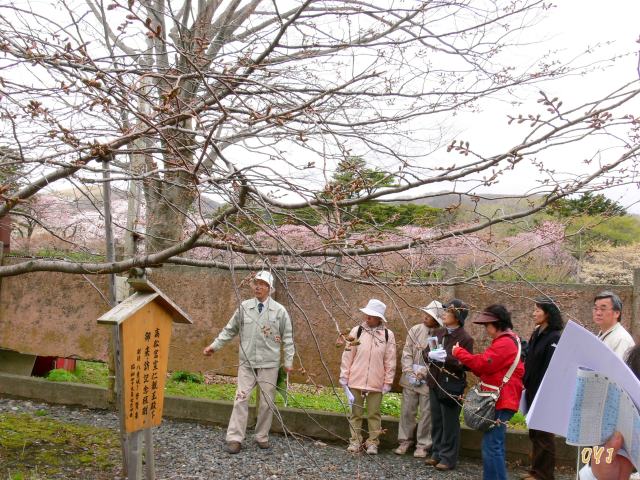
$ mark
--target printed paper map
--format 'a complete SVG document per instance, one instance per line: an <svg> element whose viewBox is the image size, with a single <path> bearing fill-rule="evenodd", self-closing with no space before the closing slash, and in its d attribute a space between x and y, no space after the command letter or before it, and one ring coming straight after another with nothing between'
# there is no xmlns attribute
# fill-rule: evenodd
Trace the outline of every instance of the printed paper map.
<svg viewBox="0 0 640 480"><path fill-rule="evenodd" d="M625 440L624 448L634 465L640 465L640 414L630 397L622 388L603 374L584 368L578 368L576 385L566 439L568 444L580 446L591 446L602 445L616 431L621 432Z"/></svg>

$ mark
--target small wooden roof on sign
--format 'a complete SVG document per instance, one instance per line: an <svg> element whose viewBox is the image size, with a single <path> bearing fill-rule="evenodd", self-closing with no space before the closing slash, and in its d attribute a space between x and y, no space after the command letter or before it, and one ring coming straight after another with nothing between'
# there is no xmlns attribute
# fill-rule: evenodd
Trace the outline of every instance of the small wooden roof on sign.
<svg viewBox="0 0 640 480"><path fill-rule="evenodd" d="M185 312L163 293L160 289L144 278L130 278L129 283L136 292L132 295L103 315L97 320L99 324L118 325L131 316L146 305L152 302L157 302L171 315L173 322L191 324L193 323L192 319Z"/></svg>

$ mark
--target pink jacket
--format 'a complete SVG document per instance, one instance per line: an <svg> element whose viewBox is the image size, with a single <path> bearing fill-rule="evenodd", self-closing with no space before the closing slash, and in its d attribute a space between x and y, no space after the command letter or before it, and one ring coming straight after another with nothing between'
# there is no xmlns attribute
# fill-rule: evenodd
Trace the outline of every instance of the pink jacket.
<svg viewBox="0 0 640 480"><path fill-rule="evenodd" d="M347 345L342 356L340 378L346 380L349 388L369 391L382 392L384 384L391 385L394 379L396 364L396 346L394 334L388 329L388 340L385 340L385 326L380 326L370 330L364 323L358 345ZM354 327L349 335L355 339L357 335L358 327Z"/></svg>

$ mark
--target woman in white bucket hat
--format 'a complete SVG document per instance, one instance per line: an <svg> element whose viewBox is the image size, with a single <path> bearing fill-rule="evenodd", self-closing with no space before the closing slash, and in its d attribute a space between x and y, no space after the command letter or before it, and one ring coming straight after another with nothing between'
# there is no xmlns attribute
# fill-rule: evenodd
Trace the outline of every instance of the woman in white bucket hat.
<svg viewBox="0 0 640 480"><path fill-rule="evenodd" d="M383 325L387 322L385 317L386 305L378 299L370 299L367 305L359 310L366 316L361 324L350 331L342 357L340 377L340 384L350 390L354 398L350 418L351 437L348 451L352 453L360 452L363 444L362 427L364 405L366 401L368 427L368 438L364 445L368 454L377 454L381 429L381 418L380 407L383 394L390 391L394 378L396 363L396 348L394 334Z"/></svg>

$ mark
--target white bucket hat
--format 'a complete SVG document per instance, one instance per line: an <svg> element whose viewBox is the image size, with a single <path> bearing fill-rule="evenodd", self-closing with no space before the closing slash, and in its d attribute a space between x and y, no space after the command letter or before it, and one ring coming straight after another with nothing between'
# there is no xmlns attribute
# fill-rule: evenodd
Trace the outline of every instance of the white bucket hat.
<svg viewBox="0 0 640 480"><path fill-rule="evenodd" d="M254 281L259 280L266 282L269 286L271 288L273 288L273 277L271 273L263 270L263 271L258 272L254 278Z"/></svg>
<svg viewBox="0 0 640 480"><path fill-rule="evenodd" d="M425 307L420 308L420 310L428 314L436 320L440 326L443 326L443 322L442 318L444 311L442 304L438 301L434 300L429 304Z"/></svg>
<svg viewBox="0 0 640 480"><path fill-rule="evenodd" d="M385 322L387 321L384 315L386 310L386 305L379 300L375 299L370 299L368 303L365 308L360 308L360 311L365 314L370 316L379 317Z"/></svg>

